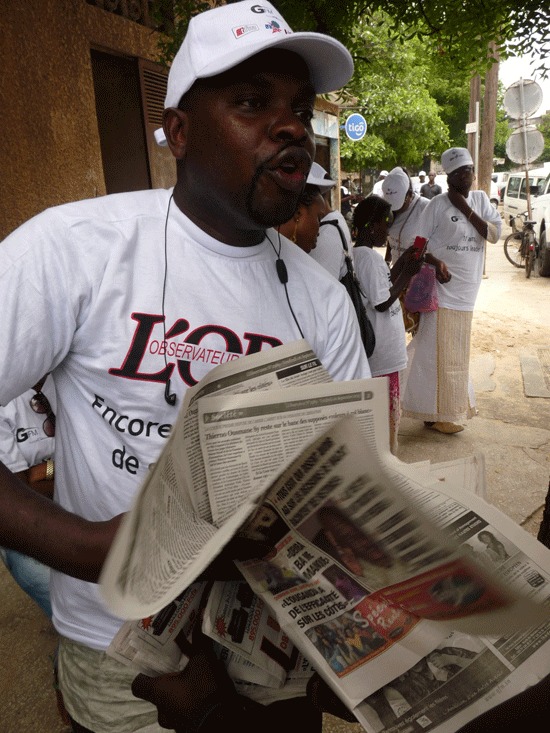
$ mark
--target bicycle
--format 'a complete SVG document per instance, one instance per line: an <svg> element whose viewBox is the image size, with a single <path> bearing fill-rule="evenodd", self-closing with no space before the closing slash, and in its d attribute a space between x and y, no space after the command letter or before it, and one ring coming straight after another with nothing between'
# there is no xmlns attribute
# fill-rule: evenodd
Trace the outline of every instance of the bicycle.
<svg viewBox="0 0 550 733"><path fill-rule="evenodd" d="M527 219L527 213L525 213L523 227L520 231L516 231L507 236L504 242L504 253L508 260L516 267L525 269L526 278L529 278L535 268L539 269L540 265L539 250L539 244L535 236L534 225L536 222Z"/></svg>

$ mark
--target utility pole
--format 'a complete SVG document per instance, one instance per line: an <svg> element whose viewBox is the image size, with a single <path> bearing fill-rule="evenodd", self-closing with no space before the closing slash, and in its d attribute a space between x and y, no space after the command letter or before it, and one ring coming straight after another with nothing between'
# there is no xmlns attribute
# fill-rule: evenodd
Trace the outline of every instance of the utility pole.
<svg viewBox="0 0 550 733"><path fill-rule="evenodd" d="M493 42L489 46L489 56L496 59L489 68L485 76L485 84L483 110L483 120L481 128L481 142L479 154L479 164L477 172L477 187L490 195L491 176L493 168L494 146L498 89L498 79L499 65L498 52Z"/></svg>

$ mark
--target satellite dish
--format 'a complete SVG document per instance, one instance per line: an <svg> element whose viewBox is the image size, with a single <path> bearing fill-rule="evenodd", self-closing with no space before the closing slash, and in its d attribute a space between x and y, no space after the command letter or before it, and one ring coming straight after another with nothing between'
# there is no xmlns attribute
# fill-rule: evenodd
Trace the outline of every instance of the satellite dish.
<svg viewBox="0 0 550 733"><path fill-rule="evenodd" d="M542 102L543 96L542 90L539 84L532 80L528 80L520 79L508 87L504 95L503 103L506 111L510 117L517 119L533 115L539 108Z"/></svg>
<svg viewBox="0 0 550 733"><path fill-rule="evenodd" d="M544 147L544 138L540 131L530 126L526 126L515 131L511 134L506 143L506 152L509 159L516 163L520 163L526 165L536 160L542 154Z"/></svg>

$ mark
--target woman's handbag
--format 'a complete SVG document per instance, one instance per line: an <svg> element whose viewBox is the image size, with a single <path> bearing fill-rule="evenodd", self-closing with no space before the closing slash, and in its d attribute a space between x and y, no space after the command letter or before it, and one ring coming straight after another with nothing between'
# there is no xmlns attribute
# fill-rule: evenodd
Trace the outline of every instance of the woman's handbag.
<svg viewBox="0 0 550 733"><path fill-rule="evenodd" d="M407 310L412 313L423 313L437 310L438 306L438 301L435 268L431 265L424 263L418 273L411 278L404 299L404 304Z"/></svg>
<svg viewBox="0 0 550 733"><path fill-rule="evenodd" d="M371 356L375 347L375 336L374 329L368 317L365 306L363 302L361 288L355 272L345 237L337 221L333 220L322 221L321 225L329 224L335 226L339 233L344 251L347 273L339 280L345 287L351 299L358 319L362 341L368 358Z"/></svg>

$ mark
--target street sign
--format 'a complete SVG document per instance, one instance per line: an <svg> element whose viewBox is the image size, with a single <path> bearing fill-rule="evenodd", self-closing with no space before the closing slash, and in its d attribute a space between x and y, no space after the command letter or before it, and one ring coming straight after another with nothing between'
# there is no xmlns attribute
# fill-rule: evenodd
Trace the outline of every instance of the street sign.
<svg viewBox="0 0 550 733"><path fill-rule="evenodd" d="M466 123L465 132L469 134L478 132L478 124L476 121L473 122Z"/></svg>
<svg viewBox="0 0 550 733"><path fill-rule="evenodd" d="M344 126L345 132L348 138L354 141L359 141L365 136L367 129L367 123L364 117L358 113L352 113L347 119Z"/></svg>

